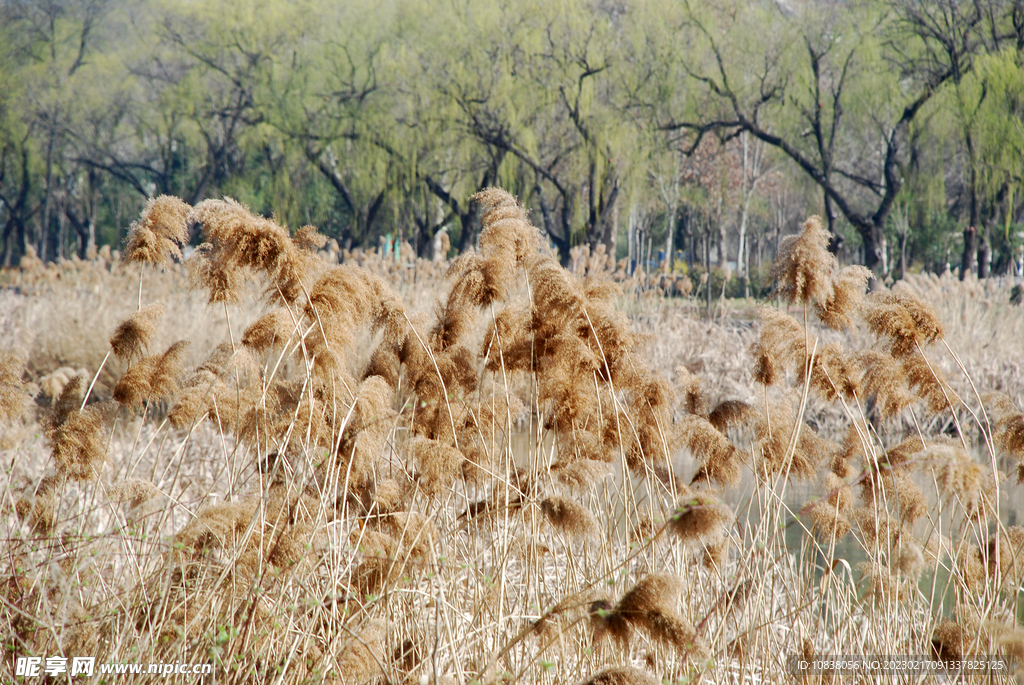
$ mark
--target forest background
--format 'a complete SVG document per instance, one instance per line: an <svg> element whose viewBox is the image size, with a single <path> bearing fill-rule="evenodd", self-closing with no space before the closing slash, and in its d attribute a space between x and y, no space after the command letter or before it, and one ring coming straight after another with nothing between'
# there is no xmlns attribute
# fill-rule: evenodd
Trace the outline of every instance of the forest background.
<svg viewBox="0 0 1024 685"><path fill-rule="evenodd" d="M313 223L343 248L376 248L386 238L409 242L419 256L432 257L443 231L452 252L474 245L482 212L469 198L483 188L499 184L521 199L565 263L574 245L600 245L633 268L666 253L665 269L719 268L742 278L768 268L780 238L810 212L822 215L842 261L864 263L883 279L915 270L1021 274L1024 231L1024 0L859 1L558 0L333 2L96 0L20 2L0 2L0 265L14 265L31 253L46 261L86 254L100 244L119 245L148 197L168 193L192 203L227 195L294 228Z"/></svg>

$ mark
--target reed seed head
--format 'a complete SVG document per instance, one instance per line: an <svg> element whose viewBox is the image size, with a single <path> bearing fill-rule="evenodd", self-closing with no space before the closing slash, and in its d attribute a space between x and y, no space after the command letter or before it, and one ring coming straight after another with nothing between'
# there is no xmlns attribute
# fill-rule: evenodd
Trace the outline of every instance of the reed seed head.
<svg viewBox="0 0 1024 685"><path fill-rule="evenodd" d="M826 401L836 401L841 397L848 401L856 401L860 392L861 372L853 358L844 355L842 347L839 343L829 343L818 351L810 365L810 388L815 391ZM808 363L801 364L800 385L805 383Z"/></svg>
<svg viewBox="0 0 1024 685"><path fill-rule="evenodd" d="M601 671L585 681L580 685L659 685L662 682L645 671L631 666L619 666L606 669Z"/></svg>
<svg viewBox="0 0 1024 685"><path fill-rule="evenodd" d="M409 454L418 467L419 471L418 478L420 486L428 496L438 496L450 488L461 471L462 464L465 460L463 454L456 448L438 441L419 436L411 441L408 448Z"/></svg>
<svg viewBox="0 0 1024 685"><path fill-rule="evenodd" d="M150 304L141 308L119 324L111 338L110 343L113 353L124 361L130 361L134 358L142 356L143 352L149 346L157 332L156 325L165 312L161 304Z"/></svg>
<svg viewBox="0 0 1024 685"><path fill-rule="evenodd" d="M560 497L547 497L540 504L541 510L552 527L572 537L580 539L592 539L598 537L600 530L600 525L594 515L585 507L569 499Z"/></svg>
<svg viewBox="0 0 1024 685"><path fill-rule="evenodd" d="M736 486L740 480L740 465L735 446L707 420L701 417L691 415L684 418L680 426L681 434L687 445L700 464L699 470L691 483L703 480L718 483L724 486Z"/></svg>
<svg viewBox="0 0 1024 685"><path fill-rule="evenodd" d="M242 338L242 344L259 353L265 353L276 345L281 345L290 338L296 328L294 320L289 310L284 308L278 308L263 315L248 327L245 331Z"/></svg>
<svg viewBox="0 0 1024 685"><path fill-rule="evenodd" d="M940 660L961 660L964 655L963 645L966 636L961 626L955 621L951 619L944 619L935 627L931 641L933 655Z"/></svg>
<svg viewBox="0 0 1024 685"><path fill-rule="evenodd" d="M669 519L668 529L684 542L692 544L708 544L721 538L725 533L726 527L730 525L734 518L733 512L710 493L693 493L684 498L678 505Z"/></svg>
<svg viewBox="0 0 1024 685"><path fill-rule="evenodd" d="M756 410L748 403L738 400L726 400L717 405L708 416L708 420L715 429L724 434L731 427L741 424L752 423L757 415Z"/></svg>
<svg viewBox="0 0 1024 685"><path fill-rule="evenodd" d="M901 365L892 357L886 353L871 349L859 351L854 356L854 362L863 372L861 379L861 387L870 407L883 419L893 418L902 412L913 400Z"/></svg>
<svg viewBox="0 0 1024 685"><path fill-rule="evenodd" d="M684 587L682 579L670 574L650 574L628 591L612 609L608 610L606 604L591 605L591 616L596 625L595 641L599 641L606 633L627 648L636 629L641 629L647 632L653 640L658 641L682 651L688 650L695 645L696 632L686 619L679 614L677 607L680 595Z"/></svg>
<svg viewBox="0 0 1024 685"><path fill-rule="evenodd" d="M60 477L75 480L90 480L95 478L105 458L106 448L103 429L110 407L105 404L94 404L79 410L82 396L82 376L75 376L65 387L60 397L43 423L44 432L52 448L52 454Z"/></svg>
<svg viewBox="0 0 1024 685"><path fill-rule="evenodd" d="M762 323L762 329L758 340L752 345L751 350L755 364L753 375L756 382L767 386L780 382L787 365L792 363L799 352L803 352L806 345L803 326L791 316L772 307L762 307L759 311Z"/></svg>
<svg viewBox="0 0 1024 685"><path fill-rule="evenodd" d="M904 376L910 389L923 401L931 414L937 414L951 408L955 410L960 406L960 399L956 392L951 388L944 373L934 360L921 353L907 355L900 360Z"/></svg>
<svg viewBox="0 0 1024 685"><path fill-rule="evenodd" d="M8 352L0 352L0 421L17 419L24 413L31 399L25 388L22 378L25 371L26 361Z"/></svg>
<svg viewBox="0 0 1024 685"><path fill-rule="evenodd" d="M871 276L871 271L860 265L851 265L839 270L833 278L831 291L824 300L815 302L815 311L820 319L826 326L835 330L851 329L853 325L852 319L861 309L867 284Z"/></svg>
<svg viewBox="0 0 1024 685"><path fill-rule="evenodd" d="M581 491L593 489L603 480L610 475L610 467L608 463L602 460L586 459L578 459L567 463L563 462L552 466L552 472L561 484L565 486L571 491Z"/></svg>
<svg viewBox="0 0 1024 685"><path fill-rule="evenodd" d="M122 259L126 262L140 262L152 265L163 265L173 258L182 259L181 247L188 242L188 219L192 208L177 197L163 195L149 199L138 221L130 226Z"/></svg>
<svg viewBox="0 0 1024 685"><path fill-rule="evenodd" d="M888 338L890 342L890 350L893 357L901 358L927 346L944 337L944 328L934 308L911 294L899 291L883 291L871 294L864 312L865 320L870 328L877 336Z"/></svg>
<svg viewBox="0 0 1024 685"><path fill-rule="evenodd" d="M800 234L782 238L776 258L771 269L771 276L775 283L774 290L777 295L788 302L808 304L812 302L825 304L833 294L831 277L835 267L835 257L828 252L830 234L823 227L820 217L812 216L806 220Z"/></svg>

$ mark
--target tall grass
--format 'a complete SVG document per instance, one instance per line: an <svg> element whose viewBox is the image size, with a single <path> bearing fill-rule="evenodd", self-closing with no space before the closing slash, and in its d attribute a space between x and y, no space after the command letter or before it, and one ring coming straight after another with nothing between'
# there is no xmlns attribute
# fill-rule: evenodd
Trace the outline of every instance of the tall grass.
<svg viewBox="0 0 1024 685"><path fill-rule="evenodd" d="M514 197L494 188L477 196L487 210L478 250L454 259L442 280L434 263L396 268L372 256L350 254L341 266L315 228L289 231L227 199L189 207L173 197L153 200L133 227L120 266L110 266L128 309L115 318L98 311L73 333L89 355L48 384L37 424L28 412L39 376L13 354L0 358L0 419L14 437L6 463L0 597L7 667L20 655L95 656L101 661L214 663L214 682L532 683L775 682L786 679L787 657L850 654L1023 657L1024 529L1007 521L1024 477L1024 417L1014 399L978 388L927 294L906 285L866 295L867 272L835 265L816 217L783 243L772 274L781 308L765 306L724 378L713 377L695 337L740 340L714 324L677 321L653 340L634 329L607 256L577 253L575 272L558 264ZM177 264L190 224L201 224L204 243L181 267ZM193 330L164 320L184 301L190 316L203 317ZM56 278L39 275L34 286L45 292Z"/></svg>

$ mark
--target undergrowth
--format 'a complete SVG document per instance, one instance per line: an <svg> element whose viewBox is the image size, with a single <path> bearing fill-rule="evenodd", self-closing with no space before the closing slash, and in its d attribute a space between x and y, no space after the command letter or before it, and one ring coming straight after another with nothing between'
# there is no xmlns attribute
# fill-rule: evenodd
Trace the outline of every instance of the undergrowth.
<svg viewBox="0 0 1024 685"><path fill-rule="evenodd" d="M34 424L24 358L0 357L0 421L19 437L6 467L0 593L6 668L24 655L96 656L98 661L214 663L215 683L777 682L786 678L788 658L846 654L964 656L1003 654L1023 659L1024 529L1003 515L1024 481L1024 416L1011 398L976 388L934 309L907 286L865 294L869 274L860 267L837 268L817 217L784 241L772 272L777 307L765 306L746 363L757 390L754 398L720 397L722 386L681 364L672 382L644 357L648 343L676 348L686 341L650 340L631 326L610 259L577 251L575 271L562 268L513 197L495 188L476 196L487 209L478 249L452 261L433 310L409 309L386 272L318 256L327 241L309 226L294 233L230 200L210 200L193 207L169 196L153 199L133 228L122 256L139 280L124 297L134 311L104 331L102 358L51 383L52 401ZM184 264L221 339L181 340L159 345L165 306L147 301L147 284L178 271L190 225L201 225L203 244ZM822 406L832 413L829 427L811 424ZM261 310L245 305L253 284ZM50 460L31 459L42 440ZM405 282L403 296L425 289ZM812 493L793 506L793 492Z"/></svg>

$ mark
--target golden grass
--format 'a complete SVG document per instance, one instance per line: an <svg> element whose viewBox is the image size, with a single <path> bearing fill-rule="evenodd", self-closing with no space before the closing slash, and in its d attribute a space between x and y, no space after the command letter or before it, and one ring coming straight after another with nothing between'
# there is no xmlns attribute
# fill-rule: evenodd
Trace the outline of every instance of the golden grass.
<svg viewBox="0 0 1024 685"><path fill-rule="evenodd" d="M558 265L514 198L493 188L478 198L487 210L479 249L448 264L384 262L375 254L339 252L308 226L295 234L227 199L190 207L170 198L153 202L133 230L126 263L107 251L93 260L7 272L0 302L5 346L27 352L0 357L5 558L0 562L0 613L9 661L17 656L96 656L99 661L213 663L218 682L349 683L601 683L785 681L788 656L869 654L961 656L1021 652L1024 531L1011 517L1024 515L1016 473L1024 457L1021 373L1010 366L1024 342L997 287L918 277L864 299L864 273L835 268L813 219L787 245L773 271L783 305L702 322L645 280L629 282L605 254L575 250L570 271ZM202 221L204 246L179 266L182 223ZM981 329L1001 350L970 343Z"/></svg>

